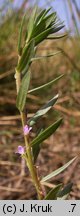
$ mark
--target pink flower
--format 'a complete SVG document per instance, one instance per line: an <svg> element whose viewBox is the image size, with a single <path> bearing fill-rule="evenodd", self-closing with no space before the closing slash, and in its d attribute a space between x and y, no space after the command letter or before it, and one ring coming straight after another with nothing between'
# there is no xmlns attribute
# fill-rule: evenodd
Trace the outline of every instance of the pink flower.
<svg viewBox="0 0 80 216"><path fill-rule="evenodd" d="M21 155L25 154L24 153L24 147L20 146L18 146L18 149L16 153L20 154Z"/></svg>
<svg viewBox="0 0 80 216"><path fill-rule="evenodd" d="M29 127L28 125L25 125L23 130L24 134L24 135L28 135L32 128L33 127Z"/></svg>

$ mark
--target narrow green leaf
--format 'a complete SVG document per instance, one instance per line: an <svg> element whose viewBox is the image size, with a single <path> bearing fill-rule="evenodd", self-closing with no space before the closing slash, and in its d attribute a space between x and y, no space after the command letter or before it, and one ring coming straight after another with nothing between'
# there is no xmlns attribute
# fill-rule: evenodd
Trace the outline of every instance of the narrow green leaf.
<svg viewBox="0 0 80 216"><path fill-rule="evenodd" d="M42 20L36 27L35 25L35 30L33 32L32 37L34 38L40 34L45 31L46 27L46 24L44 20Z"/></svg>
<svg viewBox="0 0 80 216"><path fill-rule="evenodd" d="M36 25L43 21L48 13L51 9L51 6L48 10L44 9L39 13L36 19L35 24Z"/></svg>
<svg viewBox="0 0 80 216"><path fill-rule="evenodd" d="M41 144L37 145L33 145L32 148L33 153L34 163L35 163L39 154L41 148ZM40 128L37 133L37 136L40 135L41 132L42 134L43 128Z"/></svg>
<svg viewBox="0 0 80 216"><path fill-rule="evenodd" d="M34 38L40 34L44 31L46 30L46 23L47 21L45 20L49 18L45 17L45 15L49 12L50 8L47 10L43 9L45 10L42 11L41 12L36 18L34 22L34 27L32 31L31 38ZM50 14L49 16L51 16Z"/></svg>
<svg viewBox="0 0 80 216"><path fill-rule="evenodd" d="M74 184L70 183L69 184L65 186L63 190L62 190L57 193L57 198L58 196L57 200L63 200L67 199L68 196L72 188L72 185Z"/></svg>
<svg viewBox="0 0 80 216"><path fill-rule="evenodd" d="M28 121L28 124L31 126L33 126L40 117L47 113L56 102L58 98L58 94L54 97L46 104L39 110L38 110L34 116Z"/></svg>
<svg viewBox="0 0 80 216"><path fill-rule="evenodd" d="M42 17L41 16L41 20L43 20L52 8L53 7L49 7L49 9L45 10L45 11Z"/></svg>
<svg viewBox="0 0 80 216"><path fill-rule="evenodd" d="M50 36L46 38L46 40L50 40L59 39L67 36L67 34L61 34L63 35L60 35L56 36L58 35L52 36L50 38Z"/></svg>
<svg viewBox="0 0 80 216"><path fill-rule="evenodd" d="M34 162L36 162L37 158L41 148L41 144L37 145L35 148L35 144L32 149L33 151Z"/></svg>
<svg viewBox="0 0 80 216"><path fill-rule="evenodd" d="M51 9L50 7L47 11L46 9L43 10L38 14L34 12L38 12L37 11L34 7L33 15L30 17L34 17L30 19L34 20L33 26L32 26L31 31L31 35L30 39L33 38L33 35L36 35L36 37L39 32L41 33L44 29L43 30L44 26L44 25L42 21L43 21L43 19L46 15ZM29 25L30 27L30 22L31 22L31 25L32 23L32 21L31 21L29 21ZM41 26L42 23L42 28Z"/></svg>
<svg viewBox="0 0 80 216"><path fill-rule="evenodd" d="M47 83L41 86L35 88L28 91L28 93L31 93L42 89L48 87L57 81L64 76L64 75L65 74L61 75L55 79L54 79Z"/></svg>
<svg viewBox="0 0 80 216"><path fill-rule="evenodd" d="M59 174L65 170L68 166L72 164L77 157L74 158L67 163L65 165L54 171L42 179L41 182L44 182Z"/></svg>
<svg viewBox="0 0 80 216"><path fill-rule="evenodd" d="M35 40L35 44L36 46L41 42L46 39L49 35L50 34L52 33L53 28L51 27L46 30L43 31L45 32L43 32L34 38Z"/></svg>
<svg viewBox="0 0 80 216"><path fill-rule="evenodd" d="M30 71L28 71L27 74L26 73L22 80L21 84L17 98L17 100L16 104L17 108L21 111L23 111L26 101L27 94L29 86L30 80Z"/></svg>
<svg viewBox="0 0 80 216"><path fill-rule="evenodd" d="M57 198L57 194L62 185L63 184L60 184L55 187L56 188L51 189L44 199L47 200L56 200Z"/></svg>
<svg viewBox="0 0 80 216"><path fill-rule="evenodd" d="M25 19L25 15L27 14L25 14L22 19L22 21L20 27L18 40L18 53L21 54L21 47L22 35L23 28Z"/></svg>
<svg viewBox="0 0 80 216"><path fill-rule="evenodd" d="M35 27L35 24L37 12L37 6L35 6L29 21L28 27L28 31L27 40L28 41L31 39L32 33Z"/></svg>
<svg viewBox="0 0 80 216"><path fill-rule="evenodd" d="M29 64L31 60L32 57L33 59L34 53L34 40L30 41L30 43L28 45L27 44L23 50L23 52L18 65L17 68L18 71L24 73L25 73L25 72L28 68Z"/></svg>
<svg viewBox="0 0 80 216"><path fill-rule="evenodd" d="M41 20L43 15L45 14L46 10L46 9L42 10L41 10L39 14L38 14L36 19L35 24L38 24Z"/></svg>
<svg viewBox="0 0 80 216"><path fill-rule="evenodd" d="M49 28L52 23L52 21L53 23L56 18L55 15L54 11L53 13L49 14L48 16L41 20L41 22L39 22L39 24L35 26L35 30L33 31L32 36L33 38L37 36Z"/></svg>
<svg viewBox="0 0 80 216"><path fill-rule="evenodd" d="M55 123L51 125L41 133L40 132L40 136L39 134L31 143L31 146L36 145L38 145L46 139L56 131L56 130L60 125L62 121L62 119L59 120L55 122Z"/></svg>
<svg viewBox="0 0 80 216"><path fill-rule="evenodd" d="M61 30L64 26L65 25L59 25L61 26L54 27L51 32L51 34L55 33Z"/></svg>
<svg viewBox="0 0 80 216"><path fill-rule="evenodd" d="M56 55L61 53L61 51L57 51L59 52L49 54L44 56L37 56L39 57L35 56L35 57L31 59L31 61L42 60L45 58L52 57Z"/></svg>
<svg viewBox="0 0 80 216"><path fill-rule="evenodd" d="M63 28L64 26L65 25L61 25L59 26L55 27L57 26L53 27L53 26L45 30L35 37L34 36L35 42L35 46L36 46L48 37L49 37L49 35L57 32Z"/></svg>
<svg viewBox="0 0 80 216"><path fill-rule="evenodd" d="M55 22L57 17L56 16L56 12L54 12L50 14L46 17L45 17L44 21L46 22L46 28L48 28L51 24L52 26L54 22Z"/></svg>

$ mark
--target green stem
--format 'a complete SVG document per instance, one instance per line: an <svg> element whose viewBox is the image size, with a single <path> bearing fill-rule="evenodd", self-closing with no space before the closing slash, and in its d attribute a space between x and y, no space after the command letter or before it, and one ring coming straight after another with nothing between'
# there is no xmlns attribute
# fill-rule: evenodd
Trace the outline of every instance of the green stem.
<svg viewBox="0 0 80 216"><path fill-rule="evenodd" d="M38 199L41 200L45 197L44 196L41 184L37 174L37 169L34 165L32 153L32 149L28 141L28 139L27 135L24 135L24 139L26 147L27 155L27 159L26 159L29 170L34 184L38 195ZM16 82L17 94L18 94L20 86L21 80L20 74L16 69ZM21 118L23 129L26 124L26 117L25 108L23 112L20 112L21 116Z"/></svg>

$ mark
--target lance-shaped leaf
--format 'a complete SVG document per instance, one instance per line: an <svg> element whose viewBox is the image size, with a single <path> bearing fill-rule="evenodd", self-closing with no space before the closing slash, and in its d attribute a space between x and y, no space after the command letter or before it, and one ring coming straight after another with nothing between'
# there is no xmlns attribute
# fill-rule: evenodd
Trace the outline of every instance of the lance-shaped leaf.
<svg viewBox="0 0 80 216"><path fill-rule="evenodd" d="M44 20L46 23L46 28L48 28L48 27L53 25L55 23L57 16L56 17L56 12L54 12L50 14L44 18Z"/></svg>
<svg viewBox="0 0 80 216"><path fill-rule="evenodd" d="M35 30L32 34L32 38L36 37L37 36L46 30L51 26L54 25L52 23L54 22L56 18L56 14L54 12L48 15L48 16L41 20L41 22L39 22L39 24L35 26Z"/></svg>
<svg viewBox="0 0 80 216"><path fill-rule="evenodd" d="M59 120L55 122L55 123L51 125L41 133L40 132L40 136L39 134L31 143L31 146L36 145L38 145L46 139L55 132L57 128L58 128L62 121L62 119L59 119Z"/></svg>
<svg viewBox="0 0 80 216"><path fill-rule="evenodd" d="M34 162L36 162L37 158L41 148L41 141L38 145L37 143L33 145L32 146L33 155L34 159ZM42 132L43 130L43 128L38 135L39 137Z"/></svg>
<svg viewBox="0 0 80 216"><path fill-rule="evenodd" d="M35 22L36 26L41 20L46 11L46 9L42 9L44 10L41 10L39 14L38 14Z"/></svg>
<svg viewBox="0 0 80 216"><path fill-rule="evenodd" d="M44 182L59 174L65 170L68 166L72 164L77 157L74 158L67 163L63 166L56 170L51 173L43 178L41 181L42 182Z"/></svg>
<svg viewBox="0 0 80 216"><path fill-rule="evenodd" d="M64 26L65 25L60 25L58 26L59 25L55 26L52 30L51 34L55 33L61 30Z"/></svg>
<svg viewBox="0 0 80 216"><path fill-rule="evenodd" d="M43 90L42 89L50 86L64 76L64 75L65 74L61 75L58 77L45 84L35 88L28 91L28 93L31 93L39 90Z"/></svg>
<svg viewBox="0 0 80 216"><path fill-rule="evenodd" d="M54 56L61 53L61 51L59 51L55 53L51 53L44 56L35 56L35 57L31 59L31 61L42 60L45 58L53 57Z"/></svg>
<svg viewBox="0 0 80 216"><path fill-rule="evenodd" d="M30 40L34 29L35 29L35 25L37 12L37 6L35 6L29 21L28 27L28 31L27 40L28 42Z"/></svg>
<svg viewBox="0 0 80 216"><path fill-rule="evenodd" d="M38 13L37 7L34 7L34 9L32 13L31 17L29 21L28 28L27 41L28 41L33 38L33 35L37 35L35 33L37 28L37 32L39 28L40 29L39 33L41 31L42 33L42 29L44 26L43 22L42 24L43 19L50 10L52 8L47 9L49 10L44 9L40 11L42 12ZM42 28L40 24L40 26L37 26L41 23L43 27Z"/></svg>
<svg viewBox="0 0 80 216"><path fill-rule="evenodd" d="M21 111L23 111L23 110L25 106L27 94L29 86L30 80L30 71L28 71L27 74L25 74L22 80L21 84L17 98L17 100L16 104L17 108Z"/></svg>
<svg viewBox="0 0 80 216"><path fill-rule="evenodd" d="M62 190L57 193L57 198L58 196L57 200L63 200L67 199L68 196L72 188L72 185L74 184L70 183L69 184L65 186L63 190Z"/></svg>
<svg viewBox="0 0 80 216"><path fill-rule="evenodd" d="M33 154L34 162L36 162L38 156L41 148L41 144L37 145L33 145L32 148ZM39 129L36 135L38 135L36 136L40 135L41 132L42 134L43 128L42 128L40 129Z"/></svg>
<svg viewBox="0 0 80 216"><path fill-rule="evenodd" d="M59 191L62 185L63 184L60 184L55 187L56 188L51 189L44 199L47 200L56 200L57 198L57 194Z"/></svg>
<svg viewBox="0 0 80 216"><path fill-rule="evenodd" d="M18 44L18 53L21 54L21 50L22 46L21 48L22 35L23 28L25 19L25 15L27 14L25 14L22 19L22 21L20 27L19 33Z"/></svg>
<svg viewBox="0 0 80 216"><path fill-rule="evenodd" d="M34 145L32 149L33 150L33 154L34 162L36 162L38 156L41 148L41 144L37 145L36 146Z"/></svg>
<svg viewBox="0 0 80 216"><path fill-rule="evenodd" d="M27 43L23 50L23 52L18 65L17 68L18 71L23 73L26 72L27 68L28 69L29 64L31 60L31 58L33 58L35 50L34 52L34 40L30 41L30 42L28 45Z"/></svg>
<svg viewBox="0 0 80 216"><path fill-rule="evenodd" d="M38 11L36 7L34 9L31 17L28 25L30 29L29 33L31 30L31 34L29 38L31 39L35 36L36 36L44 30L45 30L45 23L43 19L47 13L48 13L50 9L46 10L47 9L42 10L38 15ZM29 40L28 38L27 40Z"/></svg>
<svg viewBox="0 0 80 216"><path fill-rule="evenodd" d="M61 26L54 27L52 26L47 29L35 37L34 36L35 42L35 46L36 46L41 42L46 39L49 35L57 32L63 28L65 26L63 25L59 25Z"/></svg>
<svg viewBox="0 0 80 216"><path fill-rule="evenodd" d="M52 8L53 7L49 7L48 9L44 11L43 15L41 17L40 21L43 20Z"/></svg>
<svg viewBox="0 0 80 216"><path fill-rule="evenodd" d="M38 35L39 36L34 37L35 41L35 45L37 46L38 44L44 40L52 33L52 29L54 28L51 27L49 28Z"/></svg>
<svg viewBox="0 0 80 216"><path fill-rule="evenodd" d="M67 36L67 34L61 34L63 35L60 35L56 36L58 35L52 36L50 38L50 36L46 38L46 40L50 40L59 39Z"/></svg>
<svg viewBox="0 0 80 216"><path fill-rule="evenodd" d="M58 98L58 94L54 97L45 105L39 110L38 110L34 116L28 121L28 124L31 126L33 126L40 117L47 113L56 102Z"/></svg>
<svg viewBox="0 0 80 216"><path fill-rule="evenodd" d="M42 20L35 28L35 30L32 35L32 38L34 38L40 34L46 29L46 25L44 20Z"/></svg>

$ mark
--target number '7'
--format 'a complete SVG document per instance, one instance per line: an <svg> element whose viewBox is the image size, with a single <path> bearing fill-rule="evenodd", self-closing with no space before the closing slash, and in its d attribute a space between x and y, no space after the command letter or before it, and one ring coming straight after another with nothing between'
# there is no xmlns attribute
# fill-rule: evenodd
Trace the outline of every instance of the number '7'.
<svg viewBox="0 0 80 216"><path fill-rule="evenodd" d="M76 206L76 204L70 204L74 207L72 207L72 212L73 212Z"/></svg>

